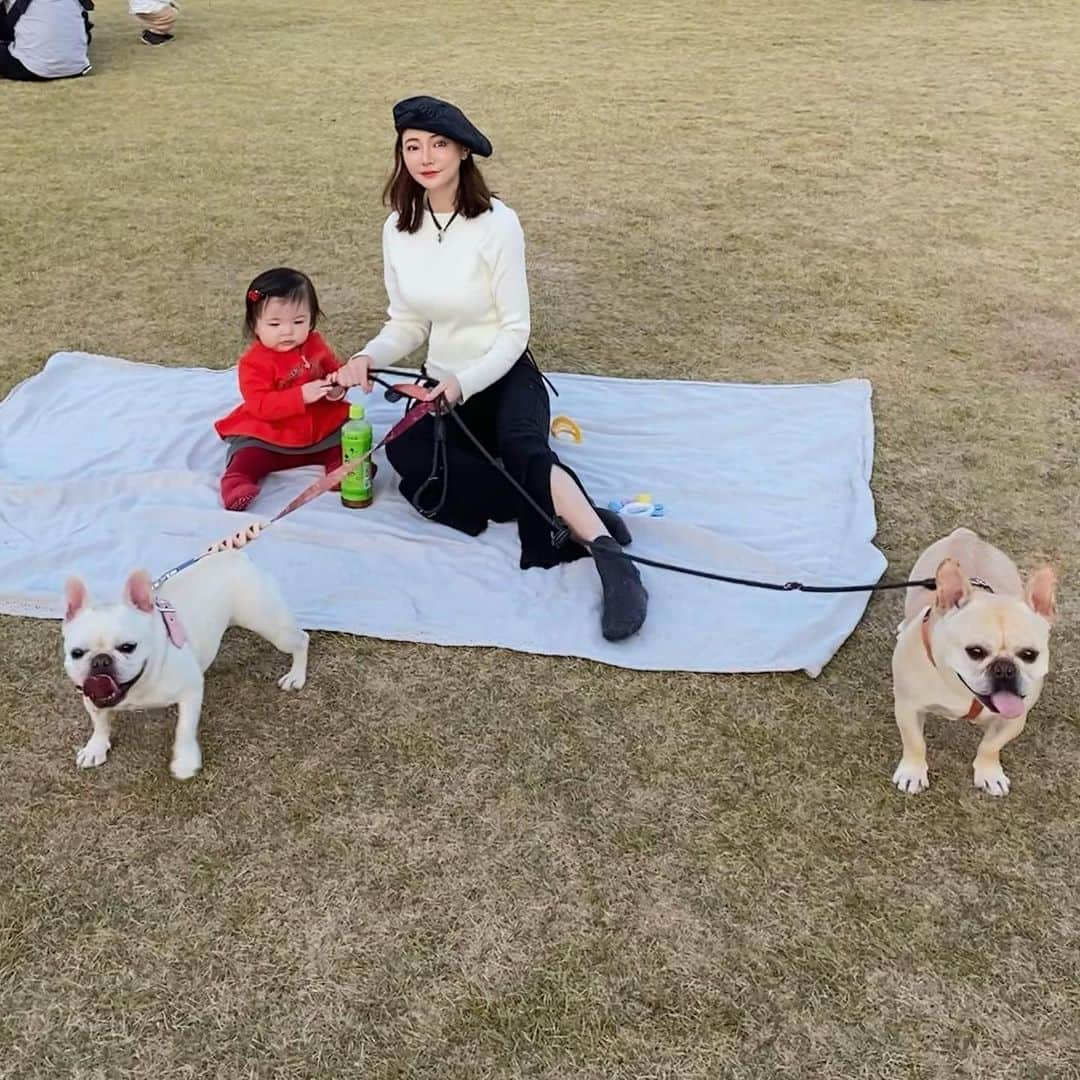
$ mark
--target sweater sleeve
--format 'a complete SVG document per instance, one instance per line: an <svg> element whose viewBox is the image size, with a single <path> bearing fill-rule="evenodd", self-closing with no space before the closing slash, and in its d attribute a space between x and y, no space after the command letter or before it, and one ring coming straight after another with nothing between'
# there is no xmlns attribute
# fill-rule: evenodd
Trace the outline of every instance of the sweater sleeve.
<svg viewBox="0 0 1080 1080"><path fill-rule="evenodd" d="M498 323L497 335L487 352L458 376L463 401L485 389L507 373L524 351L528 343L531 329L529 296L525 264L524 236L518 217L509 207L503 207L501 214L494 218L492 232L480 255L490 268L494 306Z"/></svg>
<svg viewBox="0 0 1080 1080"><path fill-rule="evenodd" d="M253 357L245 357L240 360L238 376L241 395L252 416L264 421L273 421L303 414L306 408L300 385L279 390L275 387L272 368Z"/></svg>
<svg viewBox="0 0 1080 1080"><path fill-rule="evenodd" d="M410 308L401 293L392 257L391 244L395 218L391 216L384 225L383 238L384 280L389 303L387 320L379 334L367 343L360 352L370 356L378 366L393 365L427 341L430 331L430 323Z"/></svg>

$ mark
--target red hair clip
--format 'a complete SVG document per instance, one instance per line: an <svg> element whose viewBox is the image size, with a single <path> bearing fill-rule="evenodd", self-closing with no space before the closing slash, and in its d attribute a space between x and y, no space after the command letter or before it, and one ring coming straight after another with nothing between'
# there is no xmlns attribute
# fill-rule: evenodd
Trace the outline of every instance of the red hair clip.
<svg viewBox="0 0 1080 1080"><path fill-rule="evenodd" d="M250 289L247 293L247 298L251 303L256 303L260 300L262 295L260 291L256 289Z"/></svg>

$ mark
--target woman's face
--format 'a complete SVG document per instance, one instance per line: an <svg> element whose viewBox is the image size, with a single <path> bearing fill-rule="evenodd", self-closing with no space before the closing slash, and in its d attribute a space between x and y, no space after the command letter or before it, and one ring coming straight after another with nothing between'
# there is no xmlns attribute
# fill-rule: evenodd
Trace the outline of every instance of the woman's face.
<svg viewBox="0 0 1080 1080"><path fill-rule="evenodd" d="M456 193L461 163L468 154L468 150L459 143L443 135L407 128L402 134L402 154L405 165L411 177L431 194L437 192Z"/></svg>

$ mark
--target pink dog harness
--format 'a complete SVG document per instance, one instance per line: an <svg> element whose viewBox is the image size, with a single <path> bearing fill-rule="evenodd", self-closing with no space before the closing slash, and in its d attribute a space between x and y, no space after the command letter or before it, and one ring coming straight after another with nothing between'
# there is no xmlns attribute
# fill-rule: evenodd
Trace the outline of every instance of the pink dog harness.
<svg viewBox="0 0 1080 1080"><path fill-rule="evenodd" d="M174 606L166 600L160 597L155 597L155 606L161 615L170 642L176 647L181 648L187 643L188 639L182 623Z"/></svg>

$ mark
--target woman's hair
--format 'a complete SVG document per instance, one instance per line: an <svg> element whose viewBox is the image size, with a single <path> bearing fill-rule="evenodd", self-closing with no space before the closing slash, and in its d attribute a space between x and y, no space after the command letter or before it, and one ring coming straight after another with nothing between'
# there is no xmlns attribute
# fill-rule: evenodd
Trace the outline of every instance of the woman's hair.
<svg viewBox="0 0 1080 1080"><path fill-rule="evenodd" d="M279 298L298 303L306 304L311 314L311 329L314 330L322 313L313 283L307 275L288 267L278 267L263 272L256 276L247 288L246 297L245 329L250 337L254 337L256 321L269 299Z"/></svg>
<svg viewBox="0 0 1080 1080"><path fill-rule="evenodd" d="M383 191L382 201L398 213L397 230L415 233L421 226L425 210L425 190L409 173L404 162L402 148L402 133L399 132L394 149L394 170ZM473 218L490 210L493 194L489 189L471 153L461 161L455 210L464 218Z"/></svg>

